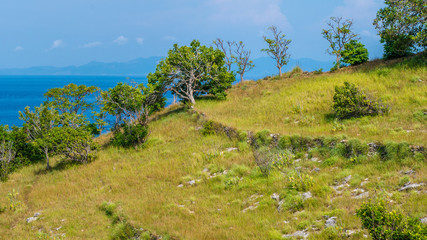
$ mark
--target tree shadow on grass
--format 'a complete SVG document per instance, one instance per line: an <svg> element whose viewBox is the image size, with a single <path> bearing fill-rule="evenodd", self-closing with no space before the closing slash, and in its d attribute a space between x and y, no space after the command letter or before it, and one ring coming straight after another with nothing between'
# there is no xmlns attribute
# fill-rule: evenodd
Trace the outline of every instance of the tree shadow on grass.
<svg viewBox="0 0 427 240"><path fill-rule="evenodd" d="M76 161L64 160L60 160L60 161L55 164L55 165L50 167L50 169L43 168L38 170L35 170L35 174L38 175L44 175L51 172L61 171L69 169L76 166L80 166L84 164L81 163Z"/></svg>
<svg viewBox="0 0 427 240"><path fill-rule="evenodd" d="M337 117L336 117L335 113L328 113L324 114L324 119L326 123L333 123Z"/></svg>

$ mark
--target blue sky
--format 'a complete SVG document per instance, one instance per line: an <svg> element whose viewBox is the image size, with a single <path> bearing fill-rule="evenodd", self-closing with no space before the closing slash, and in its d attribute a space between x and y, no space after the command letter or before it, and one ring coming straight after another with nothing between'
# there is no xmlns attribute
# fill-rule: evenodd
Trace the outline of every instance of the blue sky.
<svg viewBox="0 0 427 240"><path fill-rule="evenodd" d="M382 48L372 22L378 9L383 6L383 0L208 0L29 0L1 0L0 5L0 68L37 66L48 65L54 66L81 65L91 61L118 62L128 61L139 57L164 56L174 43L188 44L194 39L198 39L204 44L211 44L213 40L219 37L226 40L244 41L251 51L254 59L265 55L259 51L265 44L261 36L268 34L267 28L272 25L276 25L293 41L290 47L292 58L310 58L318 60L333 61L333 57L326 54L327 42L320 34L330 16L340 16L354 20L354 31L361 35L361 40L368 48L371 58L382 57Z"/></svg>

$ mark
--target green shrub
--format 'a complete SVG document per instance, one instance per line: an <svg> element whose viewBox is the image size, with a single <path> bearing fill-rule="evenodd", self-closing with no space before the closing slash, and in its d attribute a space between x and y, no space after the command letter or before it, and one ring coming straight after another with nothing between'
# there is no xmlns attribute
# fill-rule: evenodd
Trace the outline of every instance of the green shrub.
<svg viewBox="0 0 427 240"><path fill-rule="evenodd" d="M298 191L306 191L310 189L314 184L314 180L313 179L310 175L301 173L299 172L293 172L288 175L288 185L287 183L288 188L297 190Z"/></svg>
<svg viewBox="0 0 427 240"><path fill-rule="evenodd" d="M343 87L335 86L335 93L333 99L333 108L337 117L342 119L372 115L384 114L388 112L388 108L383 105L379 102L371 99L364 93L357 89L355 85L345 82Z"/></svg>
<svg viewBox="0 0 427 240"><path fill-rule="evenodd" d="M108 217L112 217L116 209L116 204L109 202L103 202L100 207L100 210L104 211L105 213Z"/></svg>
<svg viewBox="0 0 427 240"><path fill-rule="evenodd" d="M357 216L361 219L363 228L367 229L373 239L418 239L424 239L427 234L427 226L422 224L420 220L416 218L406 217L402 214L395 211L387 212L385 205L385 201L382 200L378 202L374 202L370 201L362 204L361 208L357 210Z"/></svg>
<svg viewBox="0 0 427 240"><path fill-rule="evenodd" d="M265 129L261 131L257 133L256 133L255 137L256 141L256 144L259 146L266 146L271 144L272 140L270 133L271 135L270 130Z"/></svg>
<svg viewBox="0 0 427 240"><path fill-rule="evenodd" d="M304 201L302 197L294 192L286 192L285 194L281 194L282 204L281 209L285 209L291 212L296 212L304 209L303 201L304 203Z"/></svg>
<svg viewBox="0 0 427 240"><path fill-rule="evenodd" d="M343 157L348 158L348 159L357 157L362 155L366 155L367 154L369 149L368 145L362 143L359 139L355 139L348 140L350 141L339 143L336 147L336 152Z"/></svg>
<svg viewBox="0 0 427 240"><path fill-rule="evenodd" d="M112 229L111 235L111 239L114 240L124 240L131 239L135 237L135 231L133 227L128 223L125 221L119 223L114 225Z"/></svg>
<svg viewBox="0 0 427 240"><path fill-rule="evenodd" d="M131 124L125 124L122 129L117 129L114 131L114 135L111 141L112 145L119 147L129 148L131 147L135 147L135 148L139 145L144 143L147 139L149 134L148 128L149 127L138 124L135 125Z"/></svg>
<svg viewBox="0 0 427 240"><path fill-rule="evenodd" d="M341 53L342 57L341 61L347 64L353 65L357 65L365 62L369 60L368 54L368 50L367 49L363 44L356 40L351 40L350 42L344 45L344 49Z"/></svg>
<svg viewBox="0 0 427 240"><path fill-rule="evenodd" d="M383 160L401 160L406 158L412 156L412 152L410 148L408 143L404 142L399 143L389 142L384 145L379 147L378 151L380 155Z"/></svg>
<svg viewBox="0 0 427 240"><path fill-rule="evenodd" d="M286 151L281 151L274 154L273 159L272 166L282 172L286 171L284 170L294 165L294 156L290 151L284 150Z"/></svg>
<svg viewBox="0 0 427 240"><path fill-rule="evenodd" d="M206 122L203 125L201 132L204 136L211 135L215 134L214 122L210 120Z"/></svg>

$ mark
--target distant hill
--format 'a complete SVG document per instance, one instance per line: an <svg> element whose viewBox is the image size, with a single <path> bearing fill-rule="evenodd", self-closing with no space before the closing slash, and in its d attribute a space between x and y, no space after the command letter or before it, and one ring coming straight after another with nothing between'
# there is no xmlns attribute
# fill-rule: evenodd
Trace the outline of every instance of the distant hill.
<svg viewBox="0 0 427 240"><path fill-rule="evenodd" d="M155 70L156 66L162 57L153 56L155 57L143 58L139 58L126 62L114 62L110 63L94 61L83 65L77 66L56 67L48 66L39 66L27 68L18 68L0 69L0 75L145 75ZM257 79L265 77L265 76L277 74L277 69L275 66L274 60L268 57L263 57L254 60L255 68L251 71L244 75L246 79ZM328 70L332 64L328 62L317 61L309 58L302 58L300 59L291 59L289 64L284 67L283 71L287 71L298 65L305 71L312 71L321 68Z"/></svg>

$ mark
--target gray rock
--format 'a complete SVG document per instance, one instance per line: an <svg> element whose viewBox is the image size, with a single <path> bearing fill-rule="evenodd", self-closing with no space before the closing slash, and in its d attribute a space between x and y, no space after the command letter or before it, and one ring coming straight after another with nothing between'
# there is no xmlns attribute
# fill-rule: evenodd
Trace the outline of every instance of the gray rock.
<svg viewBox="0 0 427 240"><path fill-rule="evenodd" d="M419 220L422 222L420 223L427 224L427 217L425 217Z"/></svg>
<svg viewBox="0 0 427 240"><path fill-rule="evenodd" d="M288 234L281 236L284 238L300 237L304 238L305 239L309 236L309 232L308 234L307 230L302 230L304 231L298 231L292 234Z"/></svg>
<svg viewBox="0 0 427 240"><path fill-rule="evenodd" d="M325 225L326 229L328 227L335 227L336 225L336 219L338 218L334 217L331 217L327 219Z"/></svg>
<svg viewBox="0 0 427 240"><path fill-rule="evenodd" d="M425 183L415 184L416 183L412 184L407 184L401 188L400 187L399 191L403 191L417 188L425 185Z"/></svg>
<svg viewBox="0 0 427 240"><path fill-rule="evenodd" d="M192 186L196 184L196 181L194 180L192 180L187 183L191 186Z"/></svg>
<svg viewBox="0 0 427 240"><path fill-rule="evenodd" d="M320 170L320 168L315 168L314 170L315 172L319 172Z"/></svg>
<svg viewBox="0 0 427 240"><path fill-rule="evenodd" d="M347 176L345 179L344 177L344 181L342 182L347 183L352 179L352 175Z"/></svg>
<svg viewBox="0 0 427 240"><path fill-rule="evenodd" d="M176 187L181 188L185 185L181 184L180 184Z"/></svg>
<svg viewBox="0 0 427 240"><path fill-rule="evenodd" d="M365 192L361 193L351 198L357 199L360 199L369 197L369 192Z"/></svg>
<svg viewBox="0 0 427 240"><path fill-rule="evenodd" d="M411 175L417 173L413 170L409 170L407 171L400 171L400 173L407 175Z"/></svg>
<svg viewBox="0 0 427 240"><path fill-rule="evenodd" d="M36 221L38 218L39 217L30 217L26 219L26 222L29 223Z"/></svg>
<svg viewBox="0 0 427 240"><path fill-rule="evenodd" d="M37 217L41 215L42 214L38 212L36 213L35 213L33 217Z"/></svg>
<svg viewBox="0 0 427 240"><path fill-rule="evenodd" d="M311 198L312 198L312 196L311 192L306 192L302 194L303 198L303 200L305 200Z"/></svg>
<svg viewBox="0 0 427 240"><path fill-rule="evenodd" d="M227 152L237 151L239 149L237 148L229 148L228 147Z"/></svg>
<svg viewBox="0 0 427 240"><path fill-rule="evenodd" d="M209 169L208 168L204 168L203 171L204 172L209 172Z"/></svg>
<svg viewBox="0 0 427 240"><path fill-rule="evenodd" d="M311 161L316 162L319 160L317 157L313 157L312 159L311 157Z"/></svg>
<svg viewBox="0 0 427 240"><path fill-rule="evenodd" d="M278 203L280 200L280 195L276 193L273 193L271 196L271 198L277 201Z"/></svg>
<svg viewBox="0 0 427 240"><path fill-rule="evenodd" d="M279 212L281 212L282 208L283 203L284 205L284 200L282 200L278 203L277 210Z"/></svg>

